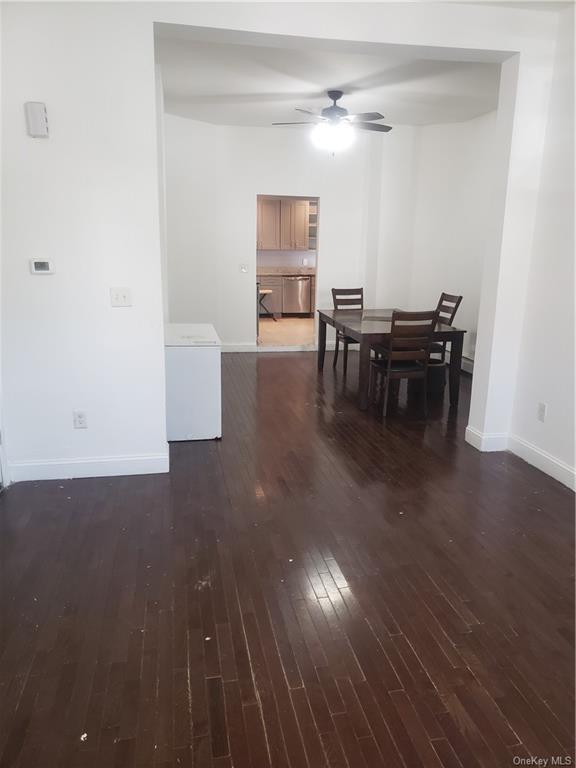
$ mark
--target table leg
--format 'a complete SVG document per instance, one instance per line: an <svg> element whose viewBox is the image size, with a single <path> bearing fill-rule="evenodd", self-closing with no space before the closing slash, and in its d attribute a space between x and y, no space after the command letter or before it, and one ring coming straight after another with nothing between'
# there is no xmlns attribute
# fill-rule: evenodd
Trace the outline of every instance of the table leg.
<svg viewBox="0 0 576 768"><path fill-rule="evenodd" d="M369 391L370 369L370 358L371 346L369 342L362 340L360 344L359 359L359 406L361 410L367 410L369 405Z"/></svg>
<svg viewBox="0 0 576 768"><path fill-rule="evenodd" d="M462 357L463 345L463 334L460 334L451 341L449 379L449 384L450 404L453 406L458 406L460 385Z"/></svg>
<svg viewBox="0 0 576 768"><path fill-rule="evenodd" d="M318 341L317 366L319 371L323 370L324 361L326 348L326 322L321 318L319 318Z"/></svg>

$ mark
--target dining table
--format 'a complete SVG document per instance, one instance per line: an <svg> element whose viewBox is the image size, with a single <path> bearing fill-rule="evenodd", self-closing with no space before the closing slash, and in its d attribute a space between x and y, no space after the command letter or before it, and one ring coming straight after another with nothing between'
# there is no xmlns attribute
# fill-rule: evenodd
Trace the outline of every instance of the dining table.
<svg viewBox="0 0 576 768"><path fill-rule="evenodd" d="M374 345L387 345L390 339L392 316L394 308L384 309L362 309L318 310L319 320L317 363L319 372L323 370L326 347L326 333L328 324L359 343L358 403L361 410L366 410L369 405L369 393L371 350ZM459 397L461 367L464 335L466 331L438 322L433 333L433 343L442 342L450 342L449 379L449 397L451 406L457 406Z"/></svg>

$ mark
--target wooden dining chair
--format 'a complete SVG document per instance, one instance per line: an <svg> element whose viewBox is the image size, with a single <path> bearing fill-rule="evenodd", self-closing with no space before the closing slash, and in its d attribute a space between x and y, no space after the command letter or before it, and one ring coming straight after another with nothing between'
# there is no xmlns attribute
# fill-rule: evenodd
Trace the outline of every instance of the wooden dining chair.
<svg viewBox="0 0 576 768"><path fill-rule="evenodd" d="M387 344L381 345L382 357L371 361L370 391L372 396L383 388L383 418L386 418L389 388L391 380L410 379L421 379L421 402L423 413L427 413L427 383L428 367L432 337L438 318L438 309L421 312L407 312L395 310L392 315L390 336Z"/></svg>
<svg viewBox="0 0 576 768"><path fill-rule="evenodd" d="M363 287L355 289L340 289L332 288L333 305L335 310L362 310L364 307ZM349 345L358 343L357 341L337 330L336 334L335 351L333 361L333 367L336 368L339 352L340 341L342 342L344 351L344 361L343 370L345 374L347 370L348 354L348 349Z"/></svg>
<svg viewBox="0 0 576 768"><path fill-rule="evenodd" d="M455 316L463 297L448 294L443 292L440 297L437 307L438 315L438 322L451 326ZM447 342L436 342L431 345L430 353L434 355L440 355L440 362L445 362L446 352L446 346Z"/></svg>

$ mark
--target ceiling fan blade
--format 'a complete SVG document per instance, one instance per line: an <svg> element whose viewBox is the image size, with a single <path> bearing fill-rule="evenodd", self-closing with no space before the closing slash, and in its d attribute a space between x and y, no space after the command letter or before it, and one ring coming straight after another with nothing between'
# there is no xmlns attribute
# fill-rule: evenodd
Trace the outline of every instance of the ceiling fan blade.
<svg viewBox="0 0 576 768"><path fill-rule="evenodd" d="M301 112L307 114L317 116L316 113L311 110L302 108L295 108L295 111Z"/></svg>
<svg viewBox="0 0 576 768"><path fill-rule="evenodd" d="M371 121L383 119L385 115L383 115L378 112L371 112L367 113L352 114L348 116L350 119L364 121Z"/></svg>
<svg viewBox="0 0 576 768"><path fill-rule="evenodd" d="M316 123L312 121L298 121L296 122L277 122L271 124L273 125L315 125Z"/></svg>
<svg viewBox="0 0 576 768"><path fill-rule="evenodd" d="M392 126L384 125L376 123L370 123L362 122L360 123L353 123L354 127L361 128L359 129L363 130L382 132L388 132L392 130Z"/></svg>

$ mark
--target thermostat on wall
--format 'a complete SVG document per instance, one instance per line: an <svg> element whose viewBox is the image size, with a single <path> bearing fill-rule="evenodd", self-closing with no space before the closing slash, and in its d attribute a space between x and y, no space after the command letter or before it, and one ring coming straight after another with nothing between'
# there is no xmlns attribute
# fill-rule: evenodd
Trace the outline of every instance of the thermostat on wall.
<svg viewBox="0 0 576 768"><path fill-rule="evenodd" d="M34 274L53 274L55 270L53 262L44 260L39 260L32 259L30 262L30 271Z"/></svg>

